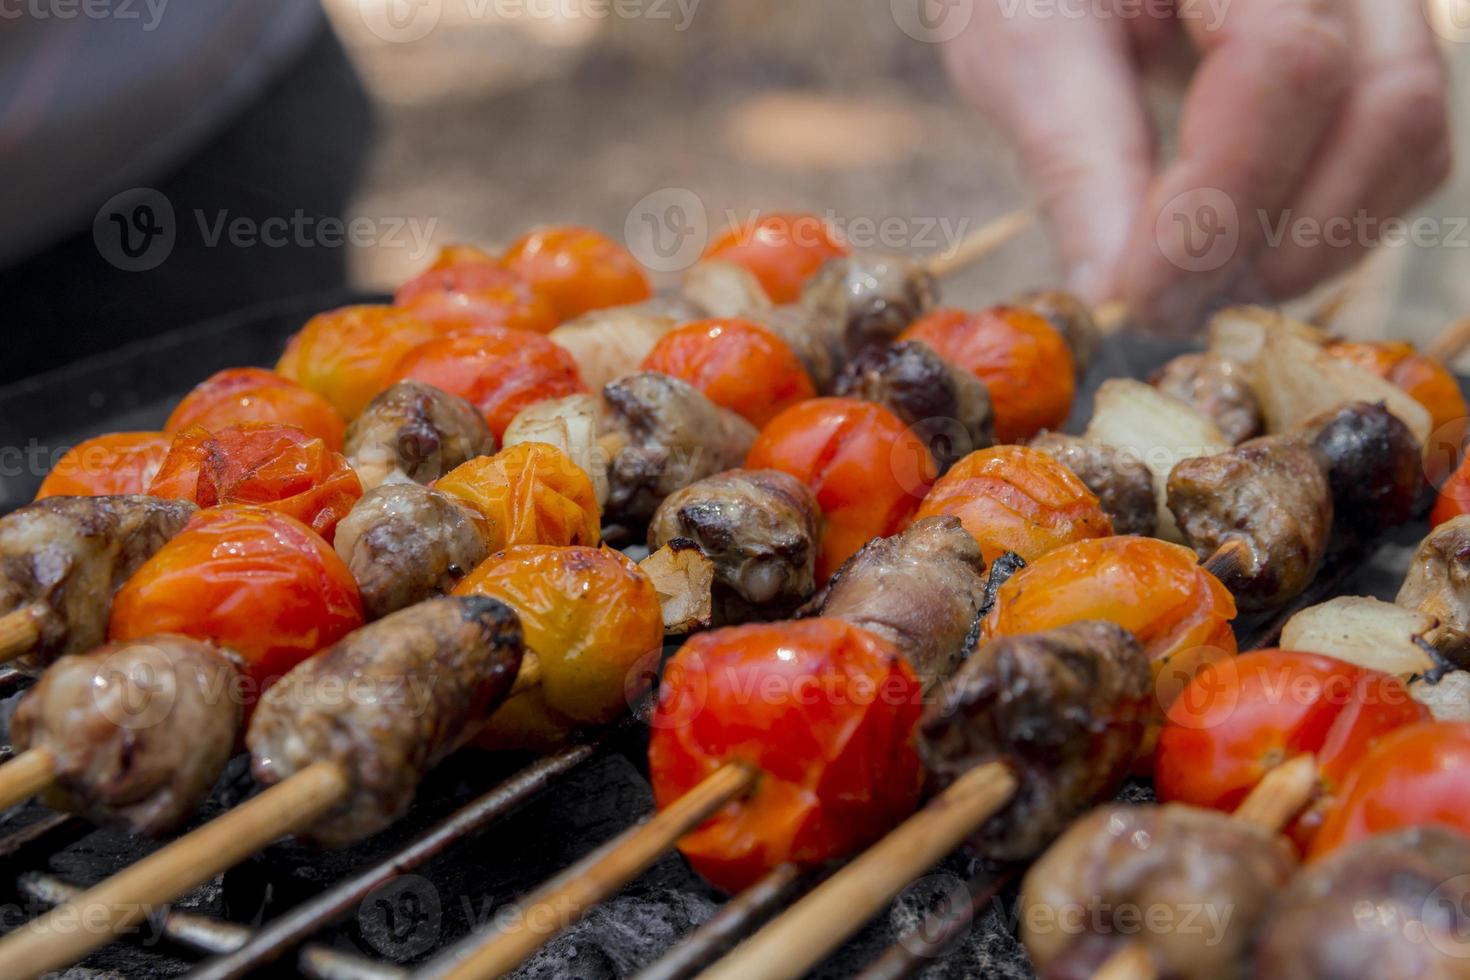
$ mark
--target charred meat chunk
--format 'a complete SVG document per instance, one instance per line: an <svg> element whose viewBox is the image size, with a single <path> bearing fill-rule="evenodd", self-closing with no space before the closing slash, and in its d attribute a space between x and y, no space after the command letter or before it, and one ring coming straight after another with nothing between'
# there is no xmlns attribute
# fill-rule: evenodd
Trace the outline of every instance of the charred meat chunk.
<svg viewBox="0 0 1470 980"><path fill-rule="evenodd" d="M489 555L479 516L448 495L414 483L388 483L366 493L339 525L333 545L356 579L367 619L374 620L436 595L446 594L469 572Z"/></svg>
<svg viewBox="0 0 1470 980"><path fill-rule="evenodd" d="M1426 614L1438 620L1439 628L1425 638L1439 649L1462 648L1470 639L1470 515L1459 515L1433 529L1418 545L1395 603Z"/></svg>
<svg viewBox="0 0 1470 980"><path fill-rule="evenodd" d="M1057 290L1039 290L1026 293L1015 299L1011 304L1040 316L1061 334L1070 350L1077 377L1084 375L1094 358L1101 341L1101 334L1089 305L1073 293Z"/></svg>
<svg viewBox="0 0 1470 980"><path fill-rule="evenodd" d="M778 336L790 346L808 373L818 391L824 393L831 392L838 366L845 358L834 342L834 327L823 313L798 305L783 305L749 318Z"/></svg>
<svg viewBox="0 0 1470 980"><path fill-rule="evenodd" d="M60 658L23 697L11 721L10 734L17 750L44 748L53 755L56 781L45 797L57 809L80 814L97 823L121 825L136 833L159 835L177 828L208 795L234 750L241 719L240 673L232 657L203 642L169 633L100 646L87 653Z"/></svg>
<svg viewBox="0 0 1470 980"><path fill-rule="evenodd" d="M1470 974L1465 936L1470 933L1470 839L1444 827L1424 826L1367 838L1310 864L1278 896L1265 921L1256 956L1255 976L1261 980L1370 980L1413 977L1428 980L1460 980Z"/></svg>
<svg viewBox="0 0 1470 980"><path fill-rule="evenodd" d="M1315 576L1327 552L1333 520L1333 500L1326 472L1326 459L1296 434L1253 439L1225 453L1183 460L1173 468L1167 482L1167 502L1188 544L1205 560L1233 541L1233 562L1217 572L1242 609L1267 609L1300 594Z"/></svg>
<svg viewBox="0 0 1470 980"><path fill-rule="evenodd" d="M996 860L1021 860L1037 854L1081 812L1115 792L1127 775L1144 735L1152 699L1151 672L1146 654L1131 634L1113 623L1084 621L1041 633L1004 637L981 647L964 662L920 722L920 749L934 789L940 790L971 769L990 762L1003 762L1014 771L1019 785L1013 800L980 828L970 843L978 853Z"/></svg>
<svg viewBox="0 0 1470 980"><path fill-rule="evenodd" d="M660 504L648 527L648 547L653 552L679 539L691 540L714 564L719 621L734 622L752 618L782 618L810 597L815 589L815 561L820 545L822 516L813 494L802 482L781 471L736 469L708 477L672 493Z"/></svg>
<svg viewBox="0 0 1470 980"><path fill-rule="evenodd" d="M842 619L890 641L904 655L928 692L947 679L973 646L984 595L986 566L977 542L954 516L937 516L918 521L896 536L874 539L846 561L831 580L819 615Z"/></svg>
<svg viewBox="0 0 1470 980"><path fill-rule="evenodd" d="M1264 422L1259 403L1237 364L1214 352L1197 352L1178 356L1159 369L1150 380L1155 387L1186 402L1214 421L1221 433L1234 445L1263 434Z"/></svg>
<svg viewBox="0 0 1470 980"><path fill-rule="evenodd" d="M1405 523L1412 517L1423 478L1420 449L1410 429L1382 403L1357 402L1332 411L1304 423L1314 446L1326 459L1334 504L1335 542L1352 544L1377 536L1385 530Z"/></svg>
<svg viewBox="0 0 1470 980"><path fill-rule="evenodd" d="M603 430L601 437L610 454L608 503L604 514L608 520L630 526L643 526L667 495L702 478L740 465L754 442L757 430L742 418L710 402L703 394L681 380L656 372L641 372L613 381L602 389L606 410L600 422Z"/></svg>
<svg viewBox="0 0 1470 980"><path fill-rule="evenodd" d="M1056 432L1043 432L1031 440L1027 445L1048 455L1072 471L1098 499L1101 506L1111 519L1115 534L1126 535L1154 536L1157 526L1157 505L1151 472L1135 454L1118 447Z"/></svg>
<svg viewBox="0 0 1470 980"><path fill-rule="evenodd" d="M349 794L303 834L324 846L342 846L383 830L406 811L424 773L466 741L509 694L523 656L522 631L516 614L501 601L482 596L434 598L369 624L292 669L263 695L246 735L256 780L272 785L320 761L335 763L348 778Z"/></svg>
<svg viewBox="0 0 1470 980"><path fill-rule="evenodd" d="M1157 976L1186 980L1225 980L1249 976L1247 953L1271 902L1292 875L1294 860L1289 844L1282 838L1251 823L1210 809L1171 805L1110 805L1098 808L1073 824L1025 876L1020 897L1023 940L1040 977L1054 980L1090 978L1111 955L1129 943L1143 943L1157 967Z"/></svg>
<svg viewBox="0 0 1470 980"><path fill-rule="evenodd" d="M495 452L495 439L482 417L469 402L424 383L410 380L399 382L376 396L347 429L344 451L366 490L394 480L428 484L472 457Z"/></svg>
<svg viewBox="0 0 1470 980"><path fill-rule="evenodd" d="M901 256L867 253L828 261L807 284L802 295L802 304L836 320L843 355L852 357L867 347L890 343L913 322L933 308L938 298L938 287L934 278L922 264Z"/></svg>
<svg viewBox="0 0 1470 980"><path fill-rule="evenodd" d="M21 670L34 675L63 654L84 652L100 644L105 637L113 594L137 569L180 530L197 509L191 502L137 495L87 497L51 497L25 506L0 519L0 614L29 607L40 637L34 647L15 662Z"/></svg>
<svg viewBox="0 0 1470 980"><path fill-rule="evenodd" d="M918 341L906 341L894 344L867 347L852 358L837 379L834 390L835 395L855 397L884 405L923 438L937 461L941 473L970 452L995 445L994 416L988 390L975 375L948 362L927 345Z"/></svg>

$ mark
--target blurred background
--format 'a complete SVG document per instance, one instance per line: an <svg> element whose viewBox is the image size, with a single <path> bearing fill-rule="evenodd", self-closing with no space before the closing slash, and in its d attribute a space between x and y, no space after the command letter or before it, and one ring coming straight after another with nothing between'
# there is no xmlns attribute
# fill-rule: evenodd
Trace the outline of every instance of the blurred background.
<svg viewBox="0 0 1470 980"><path fill-rule="evenodd" d="M912 22L913 0L328 0L134 0L105 17L61 17L63 0L33 0L29 15L0 22L0 310L9 328L0 378L14 380L80 356L276 297L351 287L385 291L429 262L432 246L460 240L494 246L536 223L575 220L620 237L677 213L684 236L763 208L826 211L860 244L926 252L1026 203L1026 188L1004 144L950 92L934 46ZM1470 232L1446 223L1441 244L1381 249L1368 266L1339 327L1351 336L1397 336L1423 341L1470 309ZM947 303L976 305L1056 278L1045 235L1034 229L944 286ZM1463 0L1424 0L1426 15L1439 20L1458 94L1470 78L1470 15ZM1464 166L1422 213L1470 223L1470 178ZM1178 98L1161 83L1156 108L1167 120ZM1470 154L1470 124L1455 132L1462 161Z"/></svg>

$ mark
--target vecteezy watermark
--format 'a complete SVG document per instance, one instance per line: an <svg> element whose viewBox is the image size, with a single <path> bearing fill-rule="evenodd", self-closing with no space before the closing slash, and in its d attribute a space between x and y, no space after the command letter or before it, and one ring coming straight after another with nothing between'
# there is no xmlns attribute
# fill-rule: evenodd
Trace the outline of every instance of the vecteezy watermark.
<svg viewBox="0 0 1470 980"><path fill-rule="evenodd" d="M630 211L625 222L624 237L628 248L645 267L658 272L678 272L693 266L699 259L709 242L709 220L707 210L698 195L686 188L670 187L656 190L640 199Z"/></svg>
<svg viewBox="0 0 1470 980"><path fill-rule="evenodd" d="M1434 32L1443 39L1452 43L1470 44L1470 0L1421 0L1424 15Z"/></svg>
<svg viewBox="0 0 1470 980"><path fill-rule="evenodd" d="M170 0L0 0L0 20L70 21L79 19L96 20L136 21L144 32L151 32L158 27Z"/></svg>
<svg viewBox="0 0 1470 980"><path fill-rule="evenodd" d="M358 916L359 931L366 942L381 955L402 962L422 955L438 945L442 930L443 911L439 891L428 879L418 875L404 875L385 882L371 891L359 905Z"/></svg>
<svg viewBox="0 0 1470 980"><path fill-rule="evenodd" d="M1182 3L1177 0L995 0L1003 16L1009 18L1023 17L1036 20L1092 18L1105 21L1150 19L1161 20L1175 19L1200 22L1207 30L1214 31L1220 27L1233 0L1190 0Z"/></svg>
<svg viewBox="0 0 1470 980"><path fill-rule="evenodd" d="M1059 904L1033 903L1022 911L1025 931L1033 935L1085 935L1114 934L1127 936L1144 934L1201 936L1206 947L1218 946L1225 938L1235 911L1232 903L1191 902L1138 904L1111 902L1105 896L1094 895L1081 902Z"/></svg>
<svg viewBox="0 0 1470 980"><path fill-rule="evenodd" d="M975 9L975 0L890 0L891 13L895 22L904 33L916 40L928 43L943 43L954 39L967 27L973 18Z"/></svg>
<svg viewBox="0 0 1470 980"><path fill-rule="evenodd" d="M564 22L588 20L600 21L609 19L663 21L671 23L675 32L684 32L691 25L702 0L354 0L360 19L374 36L391 43L409 43L423 39L435 30L444 18L446 3L453 5L452 23L458 26L467 21L498 21L552 20Z"/></svg>
<svg viewBox="0 0 1470 980"><path fill-rule="evenodd" d="M969 888L959 876L946 872L938 872L920 878L901 892L890 908L889 921L902 947L917 956L936 956L948 945L944 940L958 939L961 931L950 924L967 912L972 900Z"/></svg>
<svg viewBox="0 0 1470 980"><path fill-rule="evenodd" d="M1163 207L1156 219L1155 236L1162 254L1175 266L1188 272L1207 272L1221 269L1234 257L1239 247L1241 230L1239 213L1232 198L1223 191L1215 188L1197 188L1176 196Z"/></svg>
<svg viewBox="0 0 1470 980"><path fill-rule="evenodd" d="M170 200L157 189L142 187L122 191L103 204L93 221L93 239L100 255L116 268L133 273L159 267L173 251L183 234L207 248L379 248L406 249L412 262L426 259L438 224L438 218L367 216L343 217L315 215L298 208L288 214L260 217L237 214L226 208L211 210L196 208L187 213L190 220L180 221Z"/></svg>

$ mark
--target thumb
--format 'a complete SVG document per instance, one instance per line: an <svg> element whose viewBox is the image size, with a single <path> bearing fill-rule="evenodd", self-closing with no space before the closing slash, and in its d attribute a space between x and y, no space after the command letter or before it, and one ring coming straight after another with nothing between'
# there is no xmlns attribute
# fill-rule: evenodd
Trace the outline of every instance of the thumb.
<svg viewBox="0 0 1470 980"><path fill-rule="evenodd" d="M1113 297L1119 280L1119 263L1153 172L1153 137L1138 72L1130 54L1128 33L1120 19L1072 15L1007 12L998 0L977 0L974 15L964 31L945 46L944 61L959 91L998 126L1015 147L1049 228L1069 287L1094 304Z"/></svg>

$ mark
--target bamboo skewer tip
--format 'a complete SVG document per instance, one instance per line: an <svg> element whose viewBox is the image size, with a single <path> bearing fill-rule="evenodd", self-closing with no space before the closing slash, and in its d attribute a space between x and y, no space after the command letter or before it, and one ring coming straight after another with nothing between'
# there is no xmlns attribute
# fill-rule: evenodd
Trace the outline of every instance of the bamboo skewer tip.
<svg viewBox="0 0 1470 980"><path fill-rule="evenodd" d="M934 278L943 278L981 259L1010 241L1034 223L1035 215L1031 209L1027 208L1014 211L988 222L962 239L954 248L931 257L924 267Z"/></svg>
<svg viewBox="0 0 1470 980"><path fill-rule="evenodd" d="M25 750L0 767L0 810L6 809L40 792L52 784L55 778L56 757L49 748L41 746Z"/></svg>
<svg viewBox="0 0 1470 980"><path fill-rule="evenodd" d="M40 639L39 625L36 618L37 604L30 604L13 610L0 616L0 664L14 659L29 651Z"/></svg>

